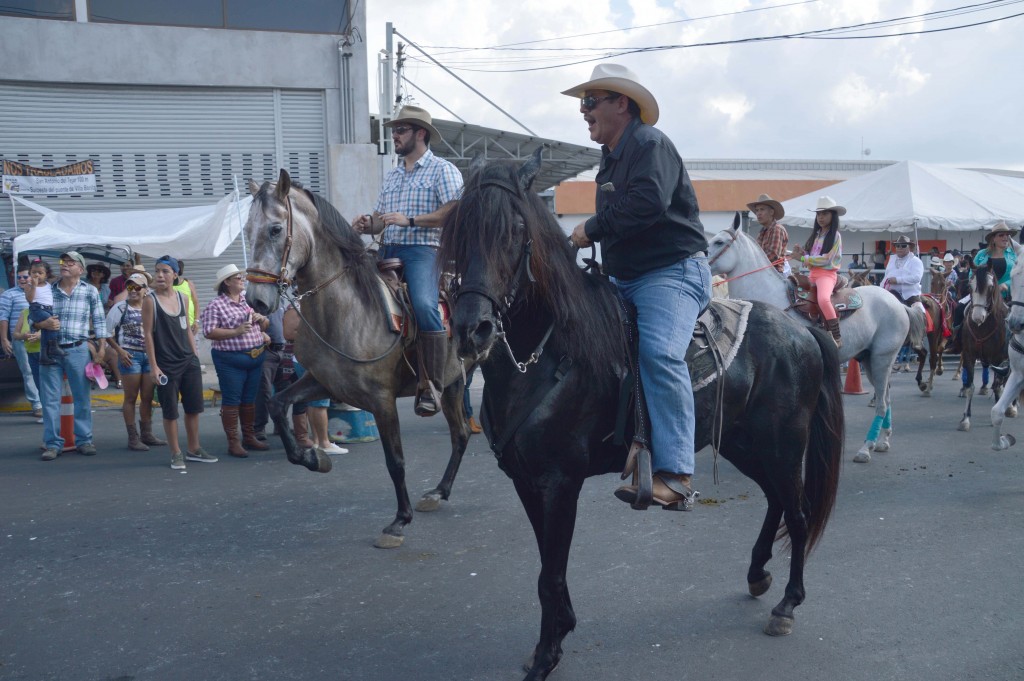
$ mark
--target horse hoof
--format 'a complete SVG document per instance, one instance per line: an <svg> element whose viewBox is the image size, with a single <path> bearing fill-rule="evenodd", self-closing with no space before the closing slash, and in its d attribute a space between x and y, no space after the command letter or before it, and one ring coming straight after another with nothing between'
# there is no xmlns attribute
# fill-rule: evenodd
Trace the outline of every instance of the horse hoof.
<svg viewBox="0 0 1024 681"><path fill-rule="evenodd" d="M1018 411L1016 407L1012 407L1007 408L1005 412L1005 417L1016 418Z"/></svg>
<svg viewBox="0 0 1024 681"><path fill-rule="evenodd" d="M978 395L984 396L989 394L989 390L988 386L983 386L979 391Z"/></svg>
<svg viewBox="0 0 1024 681"><path fill-rule="evenodd" d="M998 442L993 444L992 448L997 451L1003 451L1014 445L1016 441L1014 436L1008 434L1002 434L999 438Z"/></svg>
<svg viewBox="0 0 1024 681"><path fill-rule="evenodd" d="M853 461L859 463L866 463L870 462L871 458L871 454L866 448L862 448L853 456Z"/></svg>
<svg viewBox="0 0 1024 681"><path fill-rule="evenodd" d="M785 636L792 633L795 618L772 615L764 629L764 633L770 636Z"/></svg>
<svg viewBox="0 0 1024 681"><path fill-rule="evenodd" d="M868 404L869 408L874 408L876 404L876 401L874 397L872 397Z"/></svg>
<svg viewBox="0 0 1024 681"><path fill-rule="evenodd" d="M957 430L963 432L968 432L970 429L970 421L965 419L959 423Z"/></svg>
<svg viewBox="0 0 1024 681"><path fill-rule="evenodd" d="M404 536L398 536L382 533L374 543L374 547L382 549L391 549L400 547L404 542Z"/></svg>
<svg viewBox="0 0 1024 681"><path fill-rule="evenodd" d="M316 454L316 460L317 466L315 470L321 473L329 473L332 469L332 461L328 455L317 449Z"/></svg>
<svg viewBox="0 0 1024 681"><path fill-rule="evenodd" d="M428 493L423 495L416 505L414 510L421 512L430 512L435 511L440 507L441 497L439 493Z"/></svg>
<svg viewBox="0 0 1024 681"><path fill-rule="evenodd" d="M756 582L748 583L748 588L749 592L752 597L759 597L768 591L772 582L772 574L767 574L764 578Z"/></svg>

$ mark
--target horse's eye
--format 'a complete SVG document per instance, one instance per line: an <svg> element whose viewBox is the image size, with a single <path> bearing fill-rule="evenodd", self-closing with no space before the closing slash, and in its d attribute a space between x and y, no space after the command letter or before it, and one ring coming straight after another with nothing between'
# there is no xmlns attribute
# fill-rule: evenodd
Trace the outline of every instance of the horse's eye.
<svg viewBox="0 0 1024 681"><path fill-rule="evenodd" d="M282 225L274 225L269 229L271 236L277 237L283 230Z"/></svg>

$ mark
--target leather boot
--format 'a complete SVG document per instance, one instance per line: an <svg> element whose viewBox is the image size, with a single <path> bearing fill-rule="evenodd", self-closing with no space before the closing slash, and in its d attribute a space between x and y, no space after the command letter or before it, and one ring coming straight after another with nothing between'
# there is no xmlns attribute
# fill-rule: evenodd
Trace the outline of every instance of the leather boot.
<svg viewBox="0 0 1024 681"><path fill-rule="evenodd" d="M128 436L128 448L133 451L149 451L149 447L141 441L139 434L134 423L128 424L126 422L126 428Z"/></svg>
<svg viewBox="0 0 1024 681"><path fill-rule="evenodd" d="M292 419L294 433L298 446L304 449L314 448L315 444L308 436L308 423L305 413L297 415L293 414Z"/></svg>
<svg viewBox="0 0 1024 681"><path fill-rule="evenodd" d="M842 347L839 321L837 317L836 319L825 320L826 329L830 332L837 347Z"/></svg>
<svg viewBox="0 0 1024 681"><path fill-rule="evenodd" d="M140 430L140 440L143 444L151 446L158 446L167 445L166 441L159 439L153 434L152 427L152 421L140 420L139 424Z"/></svg>
<svg viewBox="0 0 1024 681"><path fill-rule="evenodd" d="M238 411L241 423L242 439L243 446L249 449L260 451L265 451L270 449L269 445L258 440L255 434L255 404L243 404L238 407Z"/></svg>
<svg viewBox="0 0 1024 681"><path fill-rule="evenodd" d="M44 341L40 343L39 365L57 365L56 358L64 356L66 353L63 352L56 341ZM60 354L55 354L59 352Z"/></svg>
<svg viewBox="0 0 1024 681"><path fill-rule="evenodd" d="M232 456L240 458L246 458L249 454L242 446L239 434L239 406L222 406L220 414L223 428L227 437L228 447L228 453Z"/></svg>
<svg viewBox="0 0 1024 681"><path fill-rule="evenodd" d="M446 331L432 331L428 332L420 331L417 341L421 348L426 375L419 378L421 386L416 394L415 413L420 416L429 417L440 412L440 394L444 387L443 385L448 352L448 340ZM424 387L424 383L432 384L433 390L428 386Z"/></svg>

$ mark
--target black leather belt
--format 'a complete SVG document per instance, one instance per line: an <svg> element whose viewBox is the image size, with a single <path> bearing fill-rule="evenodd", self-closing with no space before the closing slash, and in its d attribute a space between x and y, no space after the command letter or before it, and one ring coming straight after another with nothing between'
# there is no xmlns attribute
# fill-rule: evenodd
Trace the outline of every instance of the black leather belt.
<svg viewBox="0 0 1024 681"><path fill-rule="evenodd" d="M85 342L85 338L71 343L59 344L59 348L64 349L72 348L79 346Z"/></svg>
<svg viewBox="0 0 1024 681"><path fill-rule="evenodd" d="M271 343L269 346L269 350L278 352L284 349L286 343Z"/></svg>

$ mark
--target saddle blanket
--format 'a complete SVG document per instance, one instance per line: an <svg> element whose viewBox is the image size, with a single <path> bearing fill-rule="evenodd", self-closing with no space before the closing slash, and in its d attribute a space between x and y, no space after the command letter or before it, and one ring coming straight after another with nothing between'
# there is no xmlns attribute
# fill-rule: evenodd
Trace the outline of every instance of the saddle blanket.
<svg viewBox="0 0 1024 681"><path fill-rule="evenodd" d="M378 276L377 280L380 293L387 311L389 329L395 333L399 333L408 338L413 324L405 318L405 311L397 297L397 293L388 285L382 277ZM450 337L450 312L445 301L438 300L438 309L443 324ZM403 284L402 295L407 295ZM411 307L411 303L406 301L407 305Z"/></svg>
<svg viewBox="0 0 1024 681"><path fill-rule="evenodd" d="M695 393L713 383L718 375L718 367L710 345L715 345L722 360L721 370L724 374L735 359L746 334L747 321L752 305L749 301L739 300L713 299L705 312L698 318L694 333L686 353L686 359Z"/></svg>

